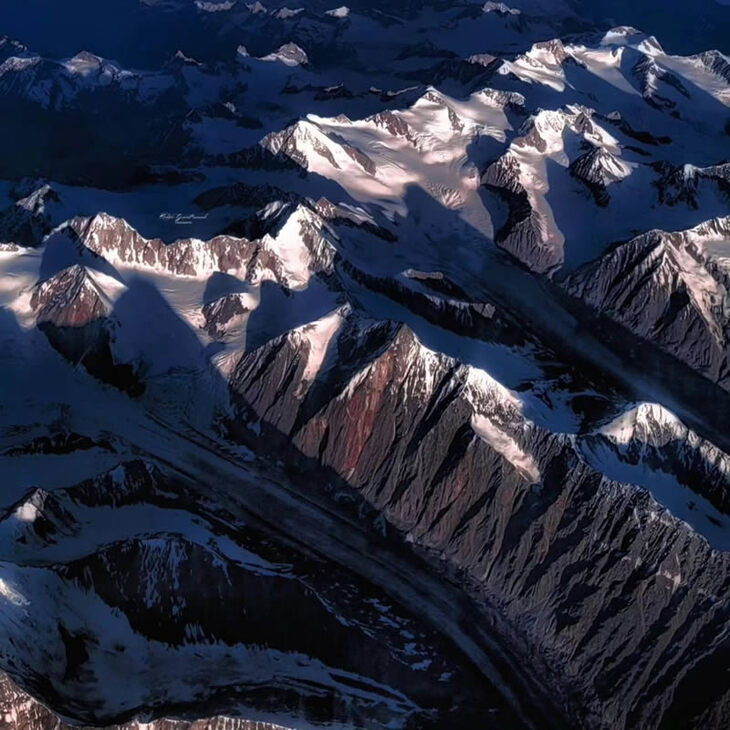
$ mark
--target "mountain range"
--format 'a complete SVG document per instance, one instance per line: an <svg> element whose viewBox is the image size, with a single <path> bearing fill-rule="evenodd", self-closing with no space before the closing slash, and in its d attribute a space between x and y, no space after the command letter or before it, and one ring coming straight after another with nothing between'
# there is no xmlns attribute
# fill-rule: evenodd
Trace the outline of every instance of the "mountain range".
<svg viewBox="0 0 730 730"><path fill-rule="evenodd" d="M715 0L657 8L637 3L417 1L283 4L226 0L118 0L69 4L7 0L0 16L0 272L0 726L21 730L58 730L75 727L169 730L458 730L721 730L730 726L730 49L730 7Z"/></svg>

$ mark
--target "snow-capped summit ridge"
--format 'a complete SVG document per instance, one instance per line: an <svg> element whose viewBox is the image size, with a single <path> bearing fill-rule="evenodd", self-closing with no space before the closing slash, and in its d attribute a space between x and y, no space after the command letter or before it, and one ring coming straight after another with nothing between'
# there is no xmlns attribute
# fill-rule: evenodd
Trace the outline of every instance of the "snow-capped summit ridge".
<svg viewBox="0 0 730 730"><path fill-rule="evenodd" d="M521 11L517 8L510 7L503 2L495 2L492 0L488 0L483 7L483 12L488 13L493 12L504 15L520 15Z"/></svg>
<svg viewBox="0 0 730 730"><path fill-rule="evenodd" d="M305 286L313 272L330 269L334 256L334 250L324 224L311 206L302 204L297 206L270 206L264 213L278 217L276 228L257 241L225 235L219 235L207 241L192 238L166 243L158 239L147 239L137 232L126 220L102 212L90 218L74 218L65 225L85 247L117 267L128 267L154 270L181 277L206 278L218 272L231 274L255 281L272 280L294 288Z"/></svg>
<svg viewBox="0 0 730 730"><path fill-rule="evenodd" d="M294 67L307 65L309 62L308 56L304 50L294 42L290 42L281 46L274 52L263 57L261 60L266 61L271 61L280 62L287 66Z"/></svg>
<svg viewBox="0 0 730 730"><path fill-rule="evenodd" d="M685 436L688 430L676 415L660 404L644 402L636 405L600 429L600 433L608 437L617 443L626 444L636 438L643 439L653 433L660 433L668 437L680 438Z"/></svg>
<svg viewBox="0 0 730 730"><path fill-rule="evenodd" d="M350 14L350 8L343 5L330 10L326 11L326 15L334 18L341 19L347 18Z"/></svg>
<svg viewBox="0 0 730 730"><path fill-rule="evenodd" d="M632 170L631 166L620 158L603 147L595 147L575 161L571 168L575 175L588 182L605 186L622 180L630 175Z"/></svg>
<svg viewBox="0 0 730 730"><path fill-rule="evenodd" d="M101 273L92 271L80 264L76 264L56 274L40 284L34 289L30 302L31 307L36 313L38 323L50 323L58 327L79 327L108 316L113 306L113 301L124 287L120 283Z"/></svg>

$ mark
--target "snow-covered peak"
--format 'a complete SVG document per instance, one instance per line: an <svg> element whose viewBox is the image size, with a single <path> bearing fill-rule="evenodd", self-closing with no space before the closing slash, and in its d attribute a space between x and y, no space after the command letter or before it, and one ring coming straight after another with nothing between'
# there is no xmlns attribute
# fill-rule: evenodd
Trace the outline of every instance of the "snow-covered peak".
<svg viewBox="0 0 730 730"><path fill-rule="evenodd" d="M236 5L237 0L221 0L214 2L203 0L196 0L196 7L200 10L211 13L222 12L228 11L234 8Z"/></svg>
<svg viewBox="0 0 730 730"><path fill-rule="evenodd" d="M18 200L16 204L37 215L43 214L46 210L47 205L60 202L60 196L52 186L46 183L41 186L25 197Z"/></svg>
<svg viewBox="0 0 730 730"><path fill-rule="evenodd" d="M81 51L73 57L62 62L62 67L66 73L72 77L77 84L82 88L88 85L106 86L112 84L120 84L125 88L130 84L138 83L141 77L134 72L121 68L117 65L95 54L85 51Z"/></svg>
<svg viewBox="0 0 730 730"><path fill-rule="evenodd" d="M150 81L150 93L159 93L166 85L164 74L154 73L146 74L129 71L88 51L83 51L70 58L58 61L33 55L11 56L0 63L0 94L12 97L20 97L54 111L58 111L77 100L80 94L98 89L108 89L113 87L123 94L140 91L146 80Z"/></svg>
<svg viewBox="0 0 730 730"><path fill-rule="evenodd" d="M546 85L557 91L563 91L565 87L565 74L562 65L572 56L560 39L552 39L552 40L535 43L528 52L520 55L513 61L504 61L498 72L503 75L512 74L522 81L532 84L537 83Z"/></svg>
<svg viewBox="0 0 730 730"><path fill-rule="evenodd" d="M254 283L271 280L293 289L305 287L313 273L330 269L334 258L332 236L319 216L307 205L273 204L264 209L263 215L273 218L268 231L259 242L223 235L205 241L193 238L166 243L158 239L146 239L123 219L102 212L91 218L77 218L68 222L67 227L76 234L84 246L116 267L151 270L180 277L205 279L218 272L238 276Z"/></svg>
<svg viewBox="0 0 730 730"><path fill-rule="evenodd" d="M710 50L692 57L699 61L707 70L729 83L730 83L730 57L717 50Z"/></svg>
<svg viewBox="0 0 730 730"><path fill-rule="evenodd" d="M255 3L251 0L145 0L144 17L170 23L171 37L143 46L163 62L180 46L203 61L179 53L161 74L141 70L134 79L97 55L32 61L18 48L0 75L0 91L15 133L5 135L7 178L42 177L59 183L27 190L0 183L4 204L42 226L84 212L48 236L30 228L36 249L15 245L0 254L0 354L6 391L15 391L7 373L36 364L19 378L17 422L3 402L1 440L26 438L20 426L58 417L118 435L111 447L51 456L37 453L3 472L23 487L7 501L0 539L7 524L42 533L44 498L27 492L44 462L64 477L125 456L128 442L152 450L151 461L189 472L181 511L176 508L177 485L122 503L115 488L103 510L76 504L96 569L87 583L78 534L61 534L41 561L16 539L23 608L42 631L25 632L6 621L3 647L55 635L57 618L40 597L80 593L67 617L72 639L55 641L53 659L16 672L28 687L48 664L69 716L83 722L203 707L200 661L227 668L217 695L233 698L222 710L256 712L247 699L265 697L269 669L294 710L333 686L285 635L283 651L300 668L291 678L267 648L252 657L232 628L229 642L217 632L224 622L196 618L197 607L214 603L243 616L235 588L243 583L229 559L236 535L222 509L219 541L207 535L206 520L218 521L214 498L189 527L182 522L197 485L238 483L251 468L260 495L251 508L273 509L279 492L297 515L297 486L275 462L304 454L311 473L343 477L304 505L304 517L331 495L363 532L377 509L390 546L400 531L492 595L499 594L506 649L571 658L567 675L588 709L559 695L566 677L549 671L534 694L576 713L557 722L606 717L617 726L667 723L662 709L690 706L695 681L642 682L674 628L665 607L691 617L693 594L721 606L729 573L684 526L654 519L657 503L630 486L636 473L607 467L649 452L646 441L682 446L661 464L701 484L704 474L684 448L696 438L666 408L643 402L598 431L606 413L620 413L624 379L640 398L669 402L672 383L711 394L677 407L689 423L723 419L708 407L728 384L728 278L717 258L730 252L725 200L725 63L722 53L686 60L666 54L651 37L626 28L604 35L578 14L562 15L574 0L370 3L335 8L336 3ZM389 727L445 724L428 706L431 679L448 707L445 723L460 724L459 708L472 708L469 673L448 680L437 656L410 671L409 647L394 670L374 655L375 676L395 678L391 693L352 676L351 693L323 723L347 725L348 717ZM304 586L314 605L292 612L363 636L361 600L351 623L335 604L351 592L324 579ZM717 643L722 615L687 623L688 642L670 657L669 678ZM93 381L92 361L140 380L147 389L138 402ZM279 632L264 600L272 577L255 574L245 624ZM637 671L628 675L634 703L591 689L610 685L614 654L623 649ZM128 692L116 679L137 661L174 670L163 684L142 680ZM626 611L588 639L596 602L642 604L641 616ZM202 603L193 584L177 590L201 564L199 549L227 574L208 583ZM694 207L656 201L664 174L696 193ZM75 121L82 141L57 155L40 144ZM155 535L98 548L115 521ZM157 219L161 210L207 213L186 228ZM527 632L535 647L508 641L526 614L545 631ZM426 714L390 716L402 689ZM511 725L507 704L488 699L497 724ZM582 441L614 462L581 460ZM598 207L585 187L610 189L611 200ZM111 591L95 628L95 589ZM341 497L359 489L365 501L360 515ZM663 356L685 379L667 366L660 389L651 381ZM275 575L287 602L300 582ZM121 53L132 68L146 68L133 45ZM171 648L166 639L175 624L183 625L180 643ZM89 46L113 56L117 37ZM587 582L599 589L584 601L572 600ZM243 459L238 436L258 452ZM317 519L295 539L317 536ZM32 582L45 565L52 583ZM39 122L20 130L29 108ZM53 333L76 345L64 353ZM328 642L305 641L315 655ZM172 534L159 534L163 511ZM688 231L643 233L658 226ZM193 237L167 240L175 229ZM295 556L285 576L298 575Z"/></svg>
<svg viewBox="0 0 730 730"><path fill-rule="evenodd" d="M488 0L483 7L483 12L488 13L496 13L502 15L519 15L522 13L519 9L511 7L502 2L495 2L492 0Z"/></svg>
<svg viewBox="0 0 730 730"><path fill-rule="evenodd" d="M433 397L436 387L441 388L448 379L472 409L470 424L476 436L485 442L532 482L540 482L540 471L535 458L520 444L534 426L522 416L522 405L517 396L502 385L484 370L464 365L455 360L425 346L410 328L402 326L387 353L395 354L402 366L407 368L407 386L413 397L423 400Z"/></svg>
<svg viewBox="0 0 730 730"><path fill-rule="evenodd" d="M335 253L333 242L334 236L316 213L307 206L297 205L287 217L283 217L276 230L266 234L261 241L262 250L272 253L282 270L276 278L292 289L307 287L313 272L329 270L333 264ZM267 278L262 273L261 278Z"/></svg>
<svg viewBox="0 0 730 730"><path fill-rule="evenodd" d="M541 481L541 473L537 462L523 444L535 426L523 414L523 406L518 396L500 383L484 370L470 366L466 368L465 389L465 397L473 409L470 425L477 435L499 453L530 481L535 483Z"/></svg>
<svg viewBox="0 0 730 730"><path fill-rule="evenodd" d="M43 59L39 56L33 55L31 56L11 56L5 59L0 65L0 78L8 74L21 72L39 66Z"/></svg>
<svg viewBox="0 0 730 730"><path fill-rule="evenodd" d="M651 35L643 39L637 46L637 50L645 54L650 57L662 56L665 55L665 51L656 37Z"/></svg>
<svg viewBox="0 0 730 730"><path fill-rule="evenodd" d="M376 171L374 162L368 155L342 137L329 132L329 127L339 128L341 124L336 120L328 120L310 114L306 119L301 120L285 130L269 134L261 141L261 145L275 155L285 155L309 171L319 172L324 170L330 176L332 168L341 170L356 166L361 174L373 175Z"/></svg>
<svg viewBox="0 0 730 730"><path fill-rule="evenodd" d="M659 166L660 178L657 183L661 202L671 206L683 203L695 209L699 207L703 182L715 186L716 190L722 191L730 182L730 163L701 167L688 163L676 167L668 165Z"/></svg>
<svg viewBox="0 0 730 730"><path fill-rule="evenodd" d="M434 88L429 88L412 106L410 110L412 114L422 120L422 133L445 140L450 140L456 135L461 135L468 128L475 127L470 119L460 115L455 108L444 95Z"/></svg>
<svg viewBox="0 0 730 730"><path fill-rule="evenodd" d="M120 239L132 233L136 233L124 218L114 216L102 211L88 218L80 217L75 218L69 221L67 225L80 236L86 242L93 237L108 231Z"/></svg>
<svg viewBox="0 0 730 730"><path fill-rule="evenodd" d="M100 71L105 61L100 57L87 51L82 51L64 63L64 67L71 73L85 76Z"/></svg>
<svg viewBox="0 0 730 730"><path fill-rule="evenodd" d="M601 41L601 45L616 45L625 44L635 37L643 34L637 28L630 26L618 26L608 30L604 35Z"/></svg>
<svg viewBox="0 0 730 730"><path fill-rule="evenodd" d="M631 406L597 432L586 437L581 446L585 458L600 469L624 481L646 489L656 501L669 511L675 518L684 522L695 532L704 536L712 547L725 551L730 547L728 536L730 524L726 511L730 485L730 456L690 429L669 409L656 403L643 402Z"/></svg>
<svg viewBox="0 0 730 730"><path fill-rule="evenodd" d="M38 246L42 243L43 239L64 217L64 207L57 191L48 184L43 184L0 213L0 240L7 242L12 242L27 246Z"/></svg>
<svg viewBox="0 0 730 730"><path fill-rule="evenodd" d="M347 334L348 348L355 352L362 349L370 341L381 341L384 334L386 338L385 347L381 345L375 358L370 360L362 367L351 374L346 387L338 397L339 401L348 399L361 388L369 389L373 383L391 379L393 387L402 389L404 396L411 397L422 403L427 402L432 395L437 384L452 363L451 359L424 346L412 330L404 324L366 320L356 314L349 324Z"/></svg>
<svg viewBox="0 0 730 730"><path fill-rule="evenodd" d="M261 14L267 14L268 12L267 8L259 1L261 0L257 0L254 2L246 5L247 8L251 13L256 15Z"/></svg>
<svg viewBox="0 0 730 730"><path fill-rule="evenodd" d="M206 277L217 271L230 269L235 271L246 266L245 250L248 243L227 237L220 237L209 242L193 239L182 239L168 245L158 239L147 239L139 234L126 220L104 213L100 213L90 218L76 218L68 222L68 228L76 234L83 245L115 266L149 269L172 273L181 276ZM233 252L240 251L238 256Z"/></svg>
<svg viewBox="0 0 730 730"><path fill-rule="evenodd" d="M632 173L632 166L602 146L596 146L574 161L570 170L578 177L588 183L605 187L613 183L623 180Z"/></svg>
<svg viewBox="0 0 730 730"><path fill-rule="evenodd" d="M295 17L304 12L304 8L292 8L284 7L272 12L273 17L283 20L290 19Z"/></svg>
<svg viewBox="0 0 730 730"><path fill-rule="evenodd" d="M13 516L16 521L22 523L34 523L43 512L45 503L49 495L44 490L36 489L25 497L25 499L14 509Z"/></svg>
<svg viewBox="0 0 730 730"><path fill-rule="evenodd" d="M680 94L686 98L690 97L689 91L679 78L665 69L650 55L645 55L639 59L632 69L634 76L638 80L641 92L645 99L661 108L671 108L676 105L674 101L666 95L673 91Z"/></svg>
<svg viewBox="0 0 730 730"><path fill-rule="evenodd" d="M533 59L549 65L560 65L570 57L566 47L560 39L550 39L552 40L542 41L534 44L527 55Z"/></svg>
<svg viewBox="0 0 730 730"><path fill-rule="evenodd" d="M563 150L563 135L566 129L572 126L574 117L564 110L554 110L544 109L531 116L523 125L520 131L520 135L513 144L514 147L520 147L526 149L532 149L542 154L551 154ZM589 120L585 123L590 124Z"/></svg>
<svg viewBox="0 0 730 730"><path fill-rule="evenodd" d="M173 57L173 64L177 64L178 67L185 67L185 66L201 68L205 65L194 58L184 53L182 50L178 49L175 53Z"/></svg>
<svg viewBox="0 0 730 730"><path fill-rule="evenodd" d="M676 248L682 248L689 247L707 254L704 247L713 243L727 241L730 236L730 214L707 220L689 229L671 232L658 231L654 232ZM725 166L719 166L725 173Z"/></svg>
<svg viewBox="0 0 730 730"><path fill-rule="evenodd" d="M37 316L38 323L51 323L58 327L79 327L108 316L111 310L113 298L118 296L123 287L120 283L106 275L78 264L65 269L38 285L33 292L30 303Z"/></svg>
<svg viewBox="0 0 730 730"><path fill-rule="evenodd" d="M511 144L510 149L521 154L538 154L544 156L555 156L566 167L570 161L566 153L565 139L566 131L571 133L591 146L605 148L614 154L618 154L619 146L617 139L595 120L593 109L578 105L569 105L560 109L542 109L528 118L523 124L518 135Z"/></svg>
<svg viewBox="0 0 730 730"><path fill-rule="evenodd" d="M631 407L600 429L598 433L618 446L625 447L640 445L662 448L669 446L680 452L684 450L699 453L708 469L716 470L726 477L730 477L730 456L726 454L686 426L679 417L667 408L657 403L642 402Z"/></svg>
<svg viewBox="0 0 730 730"><path fill-rule="evenodd" d="M27 52L27 47L17 40L7 35L0 35L0 59L4 59L10 56L21 56Z"/></svg>
<svg viewBox="0 0 730 730"><path fill-rule="evenodd" d="M319 374L325 364L325 359L331 344L341 329L351 310L350 305L344 305L321 318L292 331L291 336L298 344L300 351L304 349L304 367L301 377L300 392L304 392Z"/></svg>
<svg viewBox="0 0 730 730"><path fill-rule="evenodd" d="M326 15L334 18L341 19L347 18L350 14L350 9L346 6L339 6L339 7L326 11Z"/></svg>
<svg viewBox="0 0 730 730"><path fill-rule="evenodd" d="M676 232L651 231L614 248L595 262L588 265L568 279L568 288L591 306L627 326L640 337L652 339L673 354L710 378L719 381L727 370L728 326L729 318L727 280L719 270L712 257L713 242L722 241L730 224L730 219L720 217L689 230Z"/></svg>
<svg viewBox="0 0 730 730"><path fill-rule="evenodd" d="M525 445L533 426L522 414L522 405L516 395L504 387L484 370L464 365L457 360L425 345L412 329L399 324L387 346L378 357L352 376L340 399L348 399L363 391L371 393L373 402L380 398L384 383L398 391L390 398L406 398L410 404L417 403L424 406L450 389L471 412L469 423L476 437L498 453L530 482L540 482L540 471L536 460Z"/></svg>
<svg viewBox="0 0 730 730"><path fill-rule="evenodd" d="M284 65L292 67L307 65L309 61L307 54L301 47L291 42L283 45L276 51L263 57L261 60L266 61L283 63Z"/></svg>
<svg viewBox="0 0 730 730"><path fill-rule="evenodd" d="M688 429L675 414L659 404L646 402L637 404L600 429L600 433L618 444L627 444L636 439L645 442L650 438L653 442L658 435L662 440L677 439L686 437Z"/></svg>

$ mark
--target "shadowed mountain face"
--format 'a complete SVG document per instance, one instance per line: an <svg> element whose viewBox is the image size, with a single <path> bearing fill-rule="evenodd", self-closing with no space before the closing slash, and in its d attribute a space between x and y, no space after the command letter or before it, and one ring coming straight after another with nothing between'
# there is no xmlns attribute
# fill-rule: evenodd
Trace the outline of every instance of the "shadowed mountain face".
<svg viewBox="0 0 730 730"><path fill-rule="evenodd" d="M57 57L72 56L81 48L129 65L148 67L159 65L178 49L184 49L191 56L222 60L225 53L235 52L235 34L229 27L230 15L245 22L251 3L235 2L196 2L192 0L163 0L156 2L141 0L110 0L100 3L89 0L75 0L73 7L64 7L50 0L8 0L0 10L0 22L5 33L22 40L43 54ZM514 9L537 13L569 14L576 26L582 21L594 22L604 30L619 24L630 24L661 37L671 52L689 54L715 47L726 53L730 51L726 33L730 17L728 3L717 0L700 0L694 3L672 0L662 3L634 3L624 0L562 0L549 7L541 6L539 1L513 2ZM377 14L407 19L417 17L424 7L449 8L449 3L400 0L393 2L350 2L345 5L352 13ZM266 3L266 10L285 11L277 20L296 20L296 15L286 13L301 10L318 16L337 9L336 3L323 0L308 0L298 3ZM462 4L471 15L485 3ZM339 20L347 18L342 11L325 17ZM246 35L246 28L236 21L236 30Z"/></svg>
<svg viewBox="0 0 730 730"><path fill-rule="evenodd" d="M730 58L730 5L556 2L247 3L240 0L158 0L63 4L32 0L0 6L0 347L0 726L20 730L63 730L73 727L168 730L464 730L722 730L730 725L730 642Z"/></svg>
<svg viewBox="0 0 730 730"><path fill-rule="evenodd" d="M629 2L625 0L596 0L577 3L580 7L579 12L585 13L600 22L609 23L621 22L637 26L660 36L673 52L686 54L699 52L709 47L716 47L725 53L730 52L730 48L726 32L730 21L730 8L727 0L705 0L695 3L687 3L680 0L672 0L662 4Z"/></svg>

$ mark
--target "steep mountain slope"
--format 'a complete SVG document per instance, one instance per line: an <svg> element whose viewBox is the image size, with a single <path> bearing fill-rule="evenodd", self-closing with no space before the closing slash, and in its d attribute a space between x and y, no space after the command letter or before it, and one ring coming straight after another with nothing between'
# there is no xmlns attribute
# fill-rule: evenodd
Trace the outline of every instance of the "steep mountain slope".
<svg viewBox="0 0 730 730"><path fill-rule="evenodd" d="M0 724L46 730L77 726L194 730L297 728L722 730L730 719L728 622L730 618L730 295L730 63L722 50L683 49L656 28L612 27L582 3L517 2L259 3L171 0L80 5L62 21L85 19L67 35L30 26L33 7L1 18L19 39L0 39L0 95L7 110L0 125L0 471Z"/></svg>
<svg viewBox="0 0 730 730"><path fill-rule="evenodd" d="M52 712L15 686L7 676L0 679L0 716L9 726L19 730L70 730L73 726L59 720ZM208 720L185 721L173 720L162 720L146 725L155 730L284 730L284 728L266 723L221 717ZM112 730L136 730L139 726L136 721L122 726L117 726Z"/></svg>
<svg viewBox="0 0 730 730"><path fill-rule="evenodd" d="M588 304L620 322L642 337L655 342L724 388L728 388L728 315L727 268L722 258L715 258L712 243L724 244L730 234L730 219L721 217L687 231L674 233L650 232L617 247L567 280L566 286L571 293L582 298Z"/></svg>

